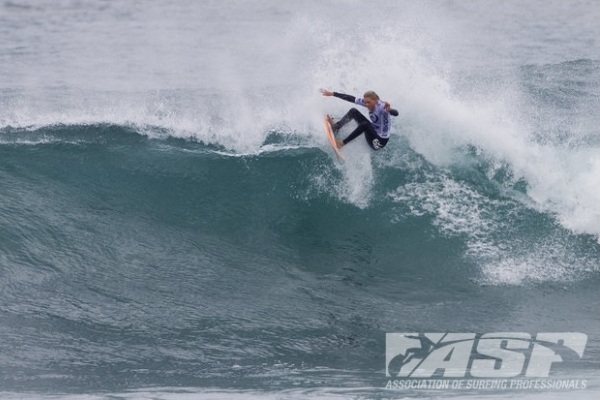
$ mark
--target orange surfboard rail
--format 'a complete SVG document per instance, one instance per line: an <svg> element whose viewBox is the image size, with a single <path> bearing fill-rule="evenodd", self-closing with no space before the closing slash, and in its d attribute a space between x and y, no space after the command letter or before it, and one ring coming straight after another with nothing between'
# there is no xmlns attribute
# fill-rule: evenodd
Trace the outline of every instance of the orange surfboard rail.
<svg viewBox="0 0 600 400"><path fill-rule="evenodd" d="M324 125L326 134L329 141L336 155L340 161L344 161L344 158L341 153L339 148L337 146L334 134L333 133L331 125L328 120L327 115L326 115L324 119Z"/></svg>

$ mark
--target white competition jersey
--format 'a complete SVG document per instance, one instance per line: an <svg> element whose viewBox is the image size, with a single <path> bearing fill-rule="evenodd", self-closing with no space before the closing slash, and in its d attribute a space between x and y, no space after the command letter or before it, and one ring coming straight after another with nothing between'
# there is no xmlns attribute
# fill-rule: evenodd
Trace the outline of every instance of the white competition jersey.
<svg viewBox="0 0 600 400"><path fill-rule="evenodd" d="M385 109L385 103L379 99L373 111L369 111L369 116L373 127L378 135L379 136L384 139L388 139L390 136L390 115ZM364 99L356 96L355 103L362 106L365 106Z"/></svg>

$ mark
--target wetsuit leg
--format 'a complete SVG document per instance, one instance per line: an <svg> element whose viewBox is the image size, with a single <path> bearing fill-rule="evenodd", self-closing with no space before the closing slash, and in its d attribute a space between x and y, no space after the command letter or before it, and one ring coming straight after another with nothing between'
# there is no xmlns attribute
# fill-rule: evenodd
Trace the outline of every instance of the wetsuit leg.
<svg viewBox="0 0 600 400"><path fill-rule="evenodd" d="M359 111L355 108L351 108L338 122L334 123L332 127L334 131L338 131L340 129L346 124L352 120L355 120L359 125L364 122L370 123L368 119Z"/></svg>
<svg viewBox="0 0 600 400"><path fill-rule="evenodd" d="M362 134L368 132L373 133L371 134L376 135L372 126L370 122L366 121L364 122L360 122L358 126L355 129L347 138L343 140L344 144L347 144Z"/></svg>
<svg viewBox="0 0 600 400"><path fill-rule="evenodd" d="M384 148L387 143L389 139L380 138L372 129L371 131L367 130L366 132L365 130L365 138L367 142L368 145L374 150L378 150Z"/></svg>
<svg viewBox="0 0 600 400"><path fill-rule="evenodd" d="M355 120L358 124L354 131L345 139L343 140L343 144L347 144L359 136L364 133L367 143L374 151L383 148L389 140L380 138L376 133L370 121L361 113L356 108L352 108L333 126L335 132L352 120Z"/></svg>

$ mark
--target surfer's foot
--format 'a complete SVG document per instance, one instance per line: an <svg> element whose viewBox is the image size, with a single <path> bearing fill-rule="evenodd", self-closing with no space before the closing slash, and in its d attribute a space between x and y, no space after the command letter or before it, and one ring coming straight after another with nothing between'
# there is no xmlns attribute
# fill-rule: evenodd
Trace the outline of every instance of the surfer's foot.
<svg viewBox="0 0 600 400"><path fill-rule="evenodd" d="M336 139L336 145L338 149L340 149L345 145L343 141L344 140L339 139Z"/></svg>
<svg viewBox="0 0 600 400"><path fill-rule="evenodd" d="M329 115L327 115L327 119L332 128L332 129L334 136L337 135L339 128L338 128L336 123L335 123L333 118Z"/></svg>

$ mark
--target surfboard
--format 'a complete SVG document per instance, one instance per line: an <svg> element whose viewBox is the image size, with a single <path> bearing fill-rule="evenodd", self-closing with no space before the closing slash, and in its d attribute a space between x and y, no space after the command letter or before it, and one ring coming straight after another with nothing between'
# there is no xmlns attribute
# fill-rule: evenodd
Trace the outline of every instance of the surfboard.
<svg viewBox="0 0 600 400"><path fill-rule="evenodd" d="M324 125L326 134L329 141L338 159L339 160L343 162L344 158L341 153L340 150L337 146L334 134L331 125L328 120L327 115L326 115L324 119Z"/></svg>

